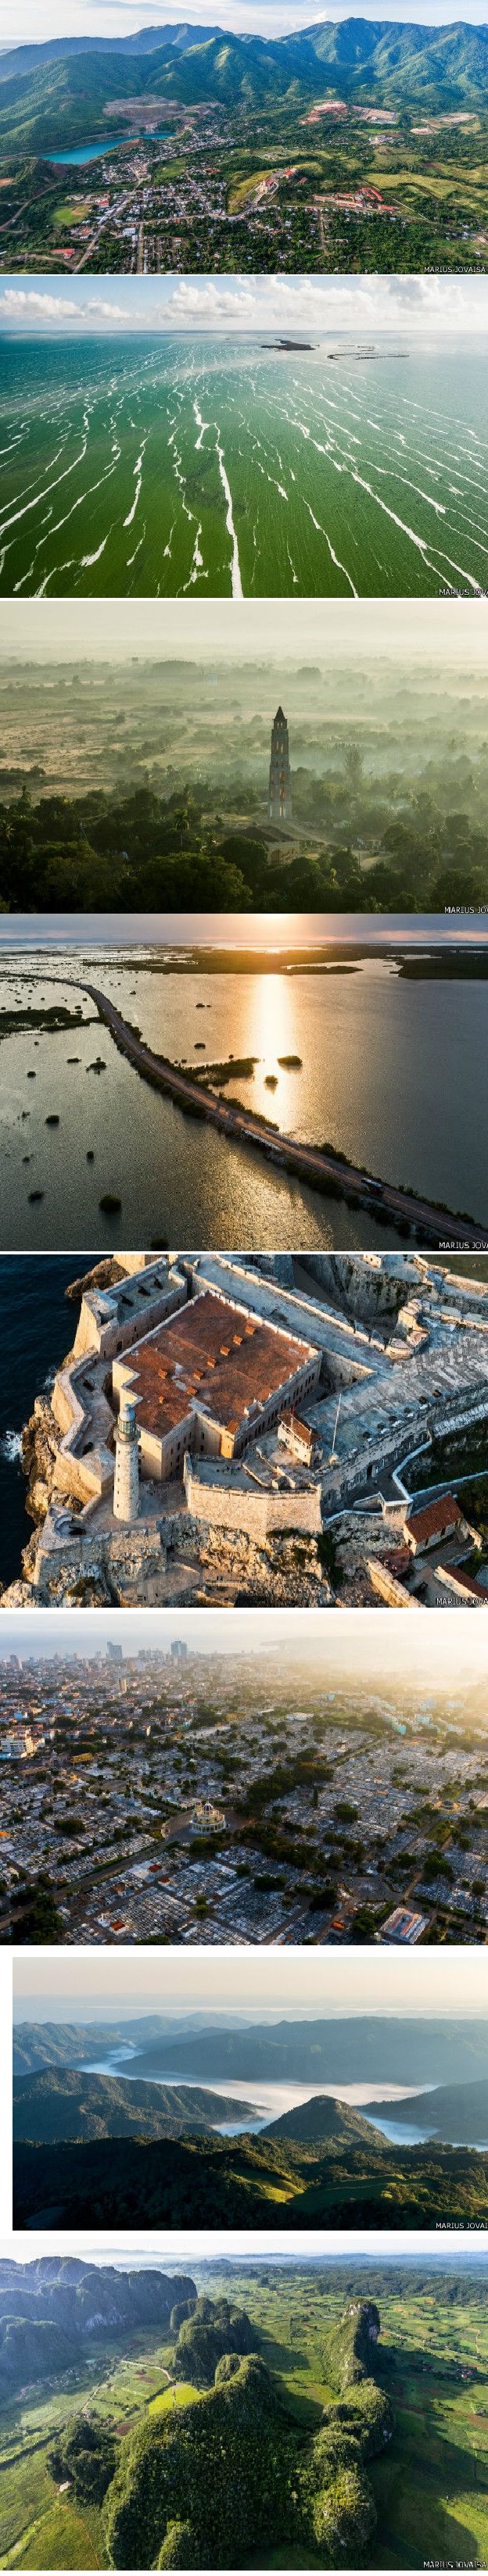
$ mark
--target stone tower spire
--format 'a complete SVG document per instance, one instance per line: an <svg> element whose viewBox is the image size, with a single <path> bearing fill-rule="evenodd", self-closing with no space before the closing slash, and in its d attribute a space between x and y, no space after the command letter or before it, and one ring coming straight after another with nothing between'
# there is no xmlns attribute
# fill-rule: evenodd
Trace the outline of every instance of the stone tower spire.
<svg viewBox="0 0 488 2576"><path fill-rule="evenodd" d="M113 1503L114 1517L130 1525L137 1521L139 1510L139 1438L137 1424L137 1397L122 1386L120 1396L120 1407L116 1432L114 1486Z"/></svg>
<svg viewBox="0 0 488 2576"><path fill-rule="evenodd" d="M290 820L292 815L288 726L280 704L276 714L272 730L269 781L269 819L281 823Z"/></svg>

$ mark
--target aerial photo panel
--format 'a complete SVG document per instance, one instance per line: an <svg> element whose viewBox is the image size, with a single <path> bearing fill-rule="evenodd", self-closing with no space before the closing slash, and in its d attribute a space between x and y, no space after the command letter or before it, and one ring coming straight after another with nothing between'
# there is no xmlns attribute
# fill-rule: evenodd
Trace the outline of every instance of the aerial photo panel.
<svg viewBox="0 0 488 2576"><path fill-rule="evenodd" d="M484 0L388 0L237 0L187 1L0 0L0 2065L0 2566L12 2576L173 2569L236 2576L488 2570L488 1692L488 1191L488 15Z"/></svg>

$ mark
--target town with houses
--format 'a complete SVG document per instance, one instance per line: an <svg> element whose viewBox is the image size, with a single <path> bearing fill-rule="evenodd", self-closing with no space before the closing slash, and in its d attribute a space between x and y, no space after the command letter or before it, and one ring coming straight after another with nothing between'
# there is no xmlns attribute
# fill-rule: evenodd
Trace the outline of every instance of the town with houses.
<svg viewBox="0 0 488 2576"><path fill-rule="evenodd" d="M84 158L82 154L10 159L3 177L4 219L0 241L0 270L11 267L12 257L32 269L124 273L311 270L333 265L335 244L349 227L405 227L400 192L393 202L374 161L378 146L391 144L397 117L326 100L299 117L232 109L217 98L183 106L167 97L113 102L117 120L129 129ZM354 177L339 185L338 128L351 127Z"/></svg>
<svg viewBox="0 0 488 2576"><path fill-rule="evenodd" d="M49 1938L67 1943L350 1943L485 1942L488 1936L488 1760L485 1685L477 1673L461 1687L430 1678L420 1687L399 1672L382 1682L378 1648L385 1626L377 1612L364 1650L364 1679L354 1678L350 1657L351 1623L342 1613L341 1676L337 1679L338 1622L329 1619L293 1639L257 1648L251 1619L244 1619L235 1652L189 1643L163 1618L160 1648L127 1646L122 1618L100 1647L45 1649L42 1616L18 1621L19 1649L0 1662L0 1749L2 1785L0 1941L27 1945L45 1926Z"/></svg>
<svg viewBox="0 0 488 2576"><path fill-rule="evenodd" d="M34 1526L17 1577L0 1594L0 1610L41 1606L234 1606L450 1608L488 1607L488 1289L484 1279L419 1254L209 1254L125 1255L103 1262L68 1290L79 1306L73 1344L48 1393L39 1393L22 1436L28 1511Z"/></svg>

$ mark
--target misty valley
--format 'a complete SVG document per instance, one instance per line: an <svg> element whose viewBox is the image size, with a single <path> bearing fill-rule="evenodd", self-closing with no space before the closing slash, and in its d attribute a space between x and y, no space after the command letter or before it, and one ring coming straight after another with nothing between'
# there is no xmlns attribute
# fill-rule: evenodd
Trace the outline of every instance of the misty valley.
<svg viewBox="0 0 488 2576"><path fill-rule="evenodd" d="M488 901L488 754L485 674L432 661L416 671L413 651L400 665L352 647L349 663L329 653L323 663L292 661L287 641L284 663L276 657L231 663L138 658L118 664L86 659L67 667L4 657L0 665L0 900L6 909L220 909L228 913L299 908L362 912L440 912L459 905L475 912ZM271 730L276 706L284 696L290 743L291 816L283 822L270 817L268 788Z"/></svg>

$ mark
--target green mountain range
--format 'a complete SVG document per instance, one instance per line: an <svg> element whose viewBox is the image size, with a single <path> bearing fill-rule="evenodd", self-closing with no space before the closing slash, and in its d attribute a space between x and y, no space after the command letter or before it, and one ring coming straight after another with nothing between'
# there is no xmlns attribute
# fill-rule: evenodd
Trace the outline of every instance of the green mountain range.
<svg viewBox="0 0 488 2576"><path fill-rule="evenodd" d="M398 111L483 108L486 104L488 81L488 26L475 27L461 22L440 28L351 18L338 23L327 22L275 39L216 30L165 27L140 33L136 51L119 38L104 45L78 45L71 40L12 50L0 57L0 154L46 154L110 136L119 125L125 99L135 105L127 127L137 127L137 98L155 99L155 123L160 122L156 104L188 106L217 102L229 111L251 112L283 103L291 110L329 94L353 103L381 105Z"/></svg>
<svg viewBox="0 0 488 2576"><path fill-rule="evenodd" d="M485 2146L488 2140L488 2079L461 2085L440 2086L434 2091L419 2092L416 2096L394 2102L377 2098L368 2102L368 2111L372 2118L379 2112L405 2127L422 2125L432 2137L446 2142Z"/></svg>
<svg viewBox="0 0 488 2576"><path fill-rule="evenodd" d="M371 2081L378 2102L383 2085L448 2086L485 2079L488 2062L488 2023L484 2016L367 2014L338 2016L228 2023L201 2014L164 2024L163 2016L145 2015L109 2027L98 2023L18 2022L13 2029L13 2072L21 2076L44 2066L77 2067L129 2044L138 2054L132 2058L132 2073L184 2084L190 2077L206 2089L210 2066L214 2082L244 2080L257 2085L259 2080L333 2086L336 2096L344 2084Z"/></svg>
<svg viewBox="0 0 488 2576"><path fill-rule="evenodd" d="M36 2145L20 2139L14 2147L14 2227L77 2229L145 2226L301 2230L315 2225L345 2229L357 2226L393 2229L442 2225L486 2227L488 2219L488 2156L466 2146L451 2147L435 2139L419 2145L393 2145L348 2106L327 2103L326 2134L302 2139L265 2132L222 2138L195 2133L149 2140L133 2134Z"/></svg>
<svg viewBox="0 0 488 2576"><path fill-rule="evenodd" d="M79 2075L70 2070L46 2069L34 2076L13 2078L13 2140L26 2139L38 2143L130 2136L149 2139L177 2138L187 2131L212 2136L219 2121L239 2122L243 2109L237 2100L192 2087L177 2087L120 2079L98 2073Z"/></svg>

